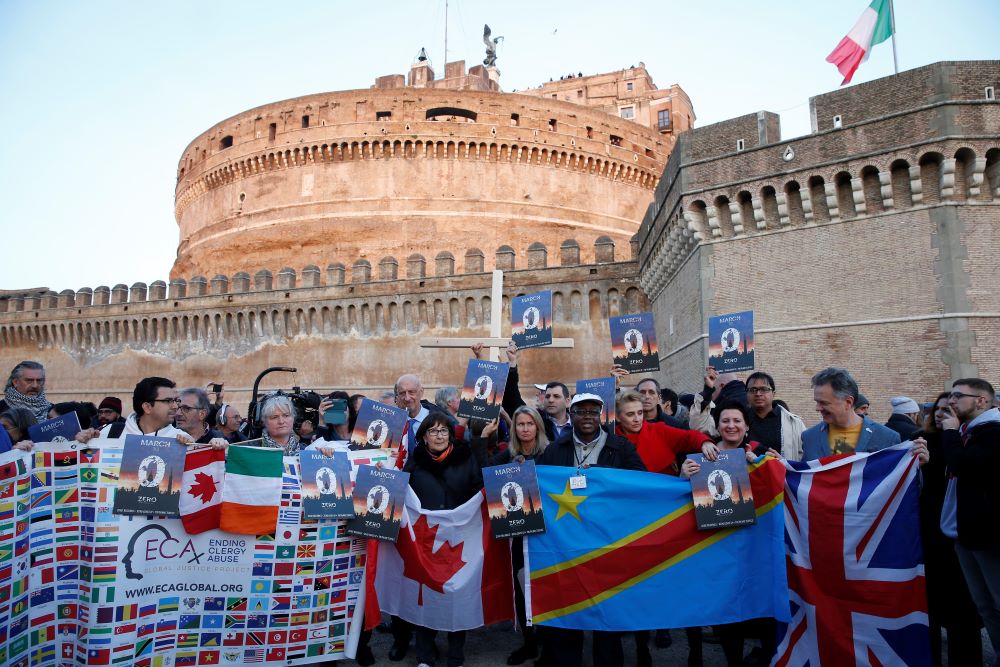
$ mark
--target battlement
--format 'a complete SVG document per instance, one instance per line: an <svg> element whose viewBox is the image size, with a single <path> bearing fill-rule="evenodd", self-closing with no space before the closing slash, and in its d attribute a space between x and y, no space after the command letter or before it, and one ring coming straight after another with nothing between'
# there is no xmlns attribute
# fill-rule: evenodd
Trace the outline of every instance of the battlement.
<svg viewBox="0 0 1000 667"><path fill-rule="evenodd" d="M314 264L297 271L290 267L224 275L142 283L14 295L0 299L0 344L9 349L26 346L55 347L81 361L120 353L130 348L181 360L200 353L246 354L268 343L303 336L381 337L396 334L414 334L426 329L467 329L489 324L491 274L484 271L484 253L476 247L464 252L462 272L456 273L456 257L446 250L430 259L416 253L404 258L402 272L398 258L386 255L374 265L362 257L349 264L332 261L324 271ZM607 237L595 243L596 264L579 264L580 245L570 238L559 247L559 263L550 265L546 246L536 242L521 260L509 245L495 250L496 264L505 270L504 306L509 316L509 296L551 288L556 320L573 324L624 312L640 312L646 299L635 285L638 269L633 259L616 261L614 241Z"/></svg>
<svg viewBox="0 0 1000 667"><path fill-rule="evenodd" d="M945 203L988 203L1000 200L1000 103L986 97L985 90L1000 80L1000 61L940 63L847 89L812 98L813 106L824 114L841 109L837 127L782 141L778 116L768 112L747 115L696 129L681 135L656 188L654 201L647 210L638 234L640 262L654 267L644 272L643 285L651 297L661 290L698 244ZM929 83L911 92L912 101L897 108L892 105L903 84L920 80ZM978 89L980 99L970 99Z"/></svg>

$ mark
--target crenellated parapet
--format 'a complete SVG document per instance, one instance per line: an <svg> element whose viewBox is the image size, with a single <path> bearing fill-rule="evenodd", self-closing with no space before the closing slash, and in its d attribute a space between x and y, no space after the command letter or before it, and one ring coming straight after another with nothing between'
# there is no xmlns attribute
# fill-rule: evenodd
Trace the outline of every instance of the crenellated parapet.
<svg viewBox="0 0 1000 667"><path fill-rule="evenodd" d="M567 237L580 241L581 261L593 263L596 239L606 236L623 245L633 237L674 143L673 126L661 131L623 117L614 111L556 99L483 90L405 87L322 93L264 105L226 119L200 135L185 150L178 166L174 208L181 238L171 278L221 271L230 275L245 265L280 265L289 250L304 263L323 266L332 252L361 257L424 255L431 262L444 248L452 251L459 266L465 247L507 245L526 258L531 243L540 242L553 249ZM493 269L496 256L486 253L484 269ZM381 268L373 261L372 274L378 276Z"/></svg>
<svg viewBox="0 0 1000 667"><path fill-rule="evenodd" d="M57 348L84 364L132 349L177 360L200 354L239 356L268 345L297 338L377 338L417 334L424 331L475 328L489 324L491 275L484 270L484 251L471 247L457 260L451 251L442 251L430 259L417 252L401 260L389 254L373 263L366 258L329 262L324 269L313 265L220 274L142 283L12 295L0 299L0 344L7 348ZM567 238L550 263L547 246L537 242L520 258L508 245L494 250L498 265L504 265L504 310L509 317L509 296L544 289L552 289L555 321L578 325L619 313L639 312L647 302L636 284L638 269L633 257L616 258L614 242L608 237L598 240L600 263L579 264L579 243Z"/></svg>
<svg viewBox="0 0 1000 667"><path fill-rule="evenodd" d="M749 114L680 134L637 236L641 285L656 316L663 377L673 384L699 386L710 347L704 324L709 316L748 310L754 311L756 364L776 378L780 395L808 422L814 417L810 376L826 366L848 367L871 402L876 419L884 419L891 395L930 398L957 377L996 377L1000 370L993 344L1000 332L1000 303L995 290L996 258L1000 253L1000 134L1000 61L938 63L812 97L813 133L782 140L778 115L766 112Z"/></svg>
<svg viewBox="0 0 1000 667"><path fill-rule="evenodd" d="M996 84L1000 63L943 63L911 71L892 78L813 98L814 123L821 123L812 134L782 141L777 115L762 111L681 134L638 233L645 291L652 296L660 292L698 244L717 242L808 226L833 223L942 204L985 204L1000 201L1000 105L983 92ZM879 93L881 85L895 89L909 81L925 90L934 68L951 71L956 81L941 85L933 100L915 98L901 99ZM886 108L870 102L873 91L879 100L892 99ZM907 139L901 140L904 121Z"/></svg>

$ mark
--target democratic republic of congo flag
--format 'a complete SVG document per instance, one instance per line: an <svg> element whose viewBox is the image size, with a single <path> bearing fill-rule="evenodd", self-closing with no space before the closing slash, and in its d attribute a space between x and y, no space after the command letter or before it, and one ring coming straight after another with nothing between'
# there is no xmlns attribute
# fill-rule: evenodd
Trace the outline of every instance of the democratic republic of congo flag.
<svg viewBox="0 0 1000 667"><path fill-rule="evenodd" d="M533 624L564 628L618 631L714 625L761 617L789 618L788 591L785 561L783 496L784 468L780 461L764 457L749 466L757 523L743 528L697 531L690 482L673 476L616 469L591 468L586 471L586 489L570 489L569 478L577 474L575 467L537 466L546 528L546 533L524 537L528 605Z"/></svg>

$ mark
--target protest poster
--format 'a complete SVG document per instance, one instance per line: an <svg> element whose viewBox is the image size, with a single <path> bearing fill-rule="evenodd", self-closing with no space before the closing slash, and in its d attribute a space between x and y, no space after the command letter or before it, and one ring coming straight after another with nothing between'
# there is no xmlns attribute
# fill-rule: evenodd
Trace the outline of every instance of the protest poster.
<svg viewBox="0 0 1000 667"><path fill-rule="evenodd" d="M356 449L382 448L396 450L400 444L407 417L406 410L394 406L385 404L365 398L362 401L350 440L352 447Z"/></svg>
<svg viewBox="0 0 1000 667"><path fill-rule="evenodd" d="M486 467L482 471L492 535L497 539L501 539L544 532L545 526L539 489L534 461L526 460L520 464L516 462L499 466Z"/></svg>
<svg viewBox="0 0 1000 667"><path fill-rule="evenodd" d="M359 468L356 476L353 497L355 518L347 520L347 530L349 534L395 542L397 538L401 523L405 494L408 487L409 474L392 468L364 465Z"/></svg>
<svg viewBox="0 0 1000 667"><path fill-rule="evenodd" d="M72 441L81 428L76 412L69 413L28 426L28 435L30 440L35 443L46 442L57 442Z"/></svg>
<svg viewBox="0 0 1000 667"><path fill-rule="evenodd" d="M589 393L599 396L603 401L602 422L606 424L616 420L616 386L614 377L577 380L575 388L575 393Z"/></svg>
<svg viewBox="0 0 1000 667"><path fill-rule="evenodd" d="M720 451L716 461L710 461L700 454L692 454L688 456L700 465L700 470L691 477L691 484L696 523L699 530L713 529L756 524L756 515L745 450L741 448Z"/></svg>
<svg viewBox="0 0 1000 667"><path fill-rule="evenodd" d="M552 344L552 298L551 291L543 292L514 297L511 299L512 339L519 349L546 346Z"/></svg>
<svg viewBox="0 0 1000 667"><path fill-rule="evenodd" d="M612 346L612 364L621 366L632 374L659 371L659 360L653 313L643 313L609 318L609 323Z"/></svg>
<svg viewBox="0 0 1000 667"><path fill-rule="evenodd" d="M354 514L352 493L353 489L350 477L351 464L346 452L334 451L332 456L325 456L322 452L314 450L304 450L300 452L301 474L301 485L303 516L308 519L321 519L352 518Z"/></svg>
<svg viewBox="0 0 1000 667"><path fill-rule="evenodd" d="M754 327L752 310L709 318L709 355L708 364L721 373L753 370L755 366L754 351Z"/></svg>
<svg viewBox="0 0 1000 667"><path fill-rule="evenodd" d="M489 421L496 419L499 415L510 364L474 359L470 359L468 365L459 405L458 416Z"/></svg>
<svg viewBox="0 0 1000 667"><path fill-rule="evenodd" d="M136 514L157 515L179 517L179 505L186 447L175 439L141 435L126 435L125 443L114 506L114 514Z"/></svg>

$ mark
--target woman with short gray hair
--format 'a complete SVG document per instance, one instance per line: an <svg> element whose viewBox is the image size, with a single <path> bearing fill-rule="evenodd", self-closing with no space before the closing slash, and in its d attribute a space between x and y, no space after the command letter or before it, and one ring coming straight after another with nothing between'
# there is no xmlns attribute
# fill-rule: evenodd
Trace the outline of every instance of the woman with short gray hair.
<svg viewBox="0 0 1000 667"><path fill-rule="evenodd" d="M302 447L299 438L294 432L295 408L289 397L283 394L274 394L264 399L259 407L261 419L263 426L263 436L264 446L283 449L285 456L296 456Z"/></svg>

